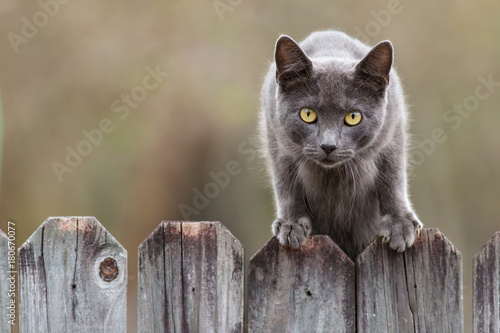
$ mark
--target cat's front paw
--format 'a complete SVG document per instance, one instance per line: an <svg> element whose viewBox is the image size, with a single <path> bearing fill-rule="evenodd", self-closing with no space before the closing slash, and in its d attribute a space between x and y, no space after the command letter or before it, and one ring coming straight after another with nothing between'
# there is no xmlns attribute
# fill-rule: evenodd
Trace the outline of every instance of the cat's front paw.
<svg viewBox="0 0 500 333"><path fill-rule="evenodd" d="M419 233L423 226L423 225L418 219L413 212L408 212L403 214L386 215L382 217L379 236L383 237L384 241L387 242L392 249L402 252L413 245L415 238L415 234Z"/></svg>
<svg viewBox="0 0 500 333"><path fill-rule="evenodd" d="M311 224L310 219L306 217L301 217L297 222L288 221L279 218L274 221L272 225L273 234L276 236L280 244L291 247L295 249L299 248L300 246L304 245L311 232Z"/></svg>

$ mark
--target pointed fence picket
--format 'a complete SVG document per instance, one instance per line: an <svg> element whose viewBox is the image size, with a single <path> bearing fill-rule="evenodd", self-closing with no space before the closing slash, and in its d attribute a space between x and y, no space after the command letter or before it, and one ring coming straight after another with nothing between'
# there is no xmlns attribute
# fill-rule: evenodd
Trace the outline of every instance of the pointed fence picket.
<svg viewBox="0 0 500 333"><path fill-rule="evenodd" d="M460 252L442 235L438 229L423 229L412 247L401 253L392 250L379 239L375 240L362 254L357 257L356 266L357 323L357 332L463 332L462 279L462 257Z"/></svg>
<svg viewBox="0 0 500 333"><path fill-rule="evenodd" d="M60 218L48 218L19 249L18 265L19 273L19 332L126 332L126 316L127 252L94 217L62 217Z"/></svg>
<svg viewBox="0 0 500 333"><path fill-rule="evenodd" d="M139 247L138 284L138 332L232 332L314 332L463 332L462 275L462 255L438 229L424 229L412 248L402 253L395 252L377 238L353 263L328 236L312 236L301 249L294 250L280 245L273 236L250 260L248 278L248 326L244 321L244 263L243 246L220 222L162 222ZM94 217L61 217L47 219L18 250L18 287L19 301L18 314L19 332L126 332L127 252ZM500 232L495 234L474 258L474 332L500 332ZM9 285L5 283L4 275L8 268L4 260L0 264L0 306L5 310ZM6 258L7 244L6 236L0 233L0 258ZM0 333L10 332L11 326L0 320Z"/></svg>
<svg viewBox="0 0 500 333"><path fill-rule="evenodd" d="M500 232L496 232L494 235L486 244L475 256L473 260L473 293L474 291L473 310L474 315L473 322L474 332L478 333L493 332L500 332Z"/></svg>
<svg viewBox="0 0 500 333"><path fill-rule="evenodd" d="M328 236L314 236L303 246L296 250L281 246L276 238L272 238L261 250L250 259L248 280L249 332L273 332L277 333L296 332L331 332L334 327L336 331L351 332L355 331L355 265Z"/></svg>
<svg viewBox="0 0 500 333"><path fill-rule="evenodd" d="M219 222L164 222L139 246L138 309L139 307L138 332L226 332L230 333L243 332L244 279L243 270L244 257L242 244Z"/></svg>

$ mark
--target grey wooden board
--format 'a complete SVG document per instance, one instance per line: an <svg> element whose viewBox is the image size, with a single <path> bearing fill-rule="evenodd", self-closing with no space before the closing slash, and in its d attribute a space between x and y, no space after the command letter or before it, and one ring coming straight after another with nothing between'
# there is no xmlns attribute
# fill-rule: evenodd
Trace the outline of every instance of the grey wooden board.
<svg viewBox="0 0 500 333"><path fill-rule="evenodd" d="M355 265L328 236L313 236L307 240L305 245L296 250L280 245L274 236L250 259L248 283L248 318L249 332L271 332L275 333L284 332L355 332Z"/></svg>
<svg viewBox="0 0 500 333"><path fill-rule="evenodd" d="M500 332L500 232L496 232L494 235L478 253L474 257L473 261L474 307L474 317L473 322L474 332L478 333L489 332Z"/></svg>
<svg viewBox="0 0 500 333"><path fill-rule="evenodd" d="M19 249L19 273L20 319L19 332L126 332L127 252L94 217L54 217L46 220ZM101 262L108 257L115 258L119 272L116 278L108 283L99 276Z"/></svg>
<svg viewBox="0 0 500 333"><path fill-rule="evenodd" d="M243 248L238 240L219 222L162 222L148 238L139 246L138 289L138 332L243 332L244 276L243 271L244 257Z"/></svg>
<svg viewBox="0 0 500 333"><path fill-rule="evenodd" d="M6 279L12 276L9 272L15 270L8 267L8 241L7 237L4 232L0 229L0 333L6 333L11 332L11 326L8 321L12 318L15 318L16 314L15 309L12 314L13 317L9 317L11 314L10 304L11 297L9 296L10 282ZM13 273L13 274L17 282L17 275Z"/></svg>
<svg viewBox="0 0 500 333"><path fill-rule="evenodd" d="M356 264L357 322L358 332L448 332L452 333L463 332L462 271L462 255L444 235L437 229L423 229L420 236L416 238L414 246L401 253L394 251L377 239L361 254L357 258Z"/></svg>

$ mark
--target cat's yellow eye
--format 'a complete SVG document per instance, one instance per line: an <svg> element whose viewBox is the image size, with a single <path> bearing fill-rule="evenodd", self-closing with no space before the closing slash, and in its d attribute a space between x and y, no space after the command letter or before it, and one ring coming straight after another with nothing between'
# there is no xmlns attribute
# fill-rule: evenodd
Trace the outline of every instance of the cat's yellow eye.
<svg viewBox="0 0 500 333"><path fill-rule="evenodd" d="M312 123L316 121L317 119L317 115L315 111L311 109L307 108L302 108L300 112L300 116L303 121L307 123Z"/></svg>
<svg viewBox="0 0 500 333"><path fill-rule="evenodd" d="M344 119L346 124L350 126L354 126L360 123L362 119L362 116L360 112L359 112L353 111L355 112L351 112L347 113Z"/></svg>

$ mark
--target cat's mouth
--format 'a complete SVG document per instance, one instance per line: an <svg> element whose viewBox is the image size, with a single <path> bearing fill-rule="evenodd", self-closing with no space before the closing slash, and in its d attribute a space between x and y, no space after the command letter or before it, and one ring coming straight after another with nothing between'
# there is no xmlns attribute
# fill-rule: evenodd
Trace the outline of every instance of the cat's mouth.
<svg viewBox="0 0 500 333"><path fill-rule="evenodd" d="M329 154L321 153L317 152L314 154L306 154L310 158L317 163L324 167L328 167L329 168L337 166L348 161L353 158L355 155L354 151L350 149L345 149L347 150L334 151Z"/></svg>
<svg viewBox="0 0 500 333"><path fill-rule="evenodd" d="M322 164L328 167L333 167L346 162L354 157L354 153L350 154L344 154L336 156L330 156L332 155L327 156L320 161L320 164Z"/></svg>

